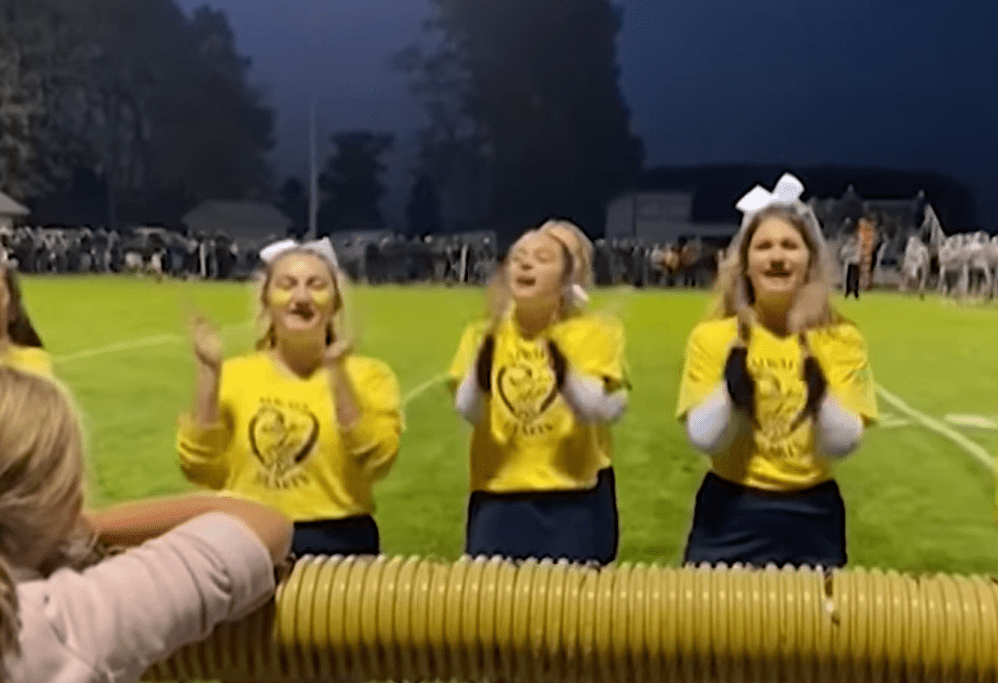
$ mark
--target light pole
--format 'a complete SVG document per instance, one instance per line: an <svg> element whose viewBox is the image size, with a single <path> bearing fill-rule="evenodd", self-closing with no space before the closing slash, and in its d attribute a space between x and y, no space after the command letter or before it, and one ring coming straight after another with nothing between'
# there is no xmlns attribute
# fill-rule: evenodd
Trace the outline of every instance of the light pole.
<svg viewBox="0 0 998 683"><path fill-rule="evenodd" d="M319 206L319 175L317 109L318 84L317 80L313 80L311 86L309 132L309 151L310 165L308 238L313 240L317 238L317 218ZM310 54L309 62L313 65L317 65L320 61L319 47L321 43L324 8L322 2L314 2L313 7L313 13L312 30L307 50ZM318 69L314 69L314 75L322 72ZM312 78L317 79L317 75Z"/></svg>
<svg viewBox="0 0 998 683"><path fill-rule="evenodd" d="M310 107L310 128L309 136L310 158L310 179L309 202L309 220L308 235L309 239L317 239L318 186L317 138L316 123L316 97L313 89L312 99Z"/></svg>

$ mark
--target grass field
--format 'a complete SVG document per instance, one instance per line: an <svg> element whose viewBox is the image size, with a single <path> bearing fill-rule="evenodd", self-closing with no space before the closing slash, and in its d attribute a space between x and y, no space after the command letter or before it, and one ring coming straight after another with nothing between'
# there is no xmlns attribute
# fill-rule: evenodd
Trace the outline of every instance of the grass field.
<svg viewBox="0 0 998 683"><path fill-rule="evenodd" d="M944 301L879 294L842 304L842 310L861 324L869 343L875 377L882 387L914 409L906 413L881 400L886 425L867 433L863 446L838 471L847 506L851 563L920 572L998 573L998 523L994 517L994 477L982 460L994 453L995 430L946 423L951 414L998 415L998 307L960 307ZM242 352L252 345L250 292L245 285L226 283L166 283L124 278L67 278L24 278L26 303L62 378L72 387L82 405L91 437L93 498L96 503L188 490L175 462L173 443L176 414L189 403L192 369L181 300L189 297L225 327L226 353ZM362 353L383 359L393 367L408 397L406 430L396 468L376 492L384 552L454 558L460 556L466 491L468 430L453 412L443 386L430 381L447 367L462 328L481 310L481 291L471 289L362 287L354 292ZM605 291L595 301L618 307L628 332L628 357L635 385L629 414L615 429L622 534L620 558L676 565L689 524L693 495L705 470L705 461L691 450L673 414L686 336L706 308L706 293ZM924 422L948 424L949 436L925 427Z"/></svg>

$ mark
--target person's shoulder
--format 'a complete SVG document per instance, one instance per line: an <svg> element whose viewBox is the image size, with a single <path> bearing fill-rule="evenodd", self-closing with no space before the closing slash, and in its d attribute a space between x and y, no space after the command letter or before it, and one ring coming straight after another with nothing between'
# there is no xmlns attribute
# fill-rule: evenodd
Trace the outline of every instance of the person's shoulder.
<svg viewBox="0 0 998 683"><path fill-rule="evenodd" d="M729 340L737 334L737 319L733 316L728 317L709 319L696 324L690 333L689 339L702 341L711 340Z"/></svg>
<svg viewBox="0 0 998 683"><path fill-rule="evenodd" d="M34 346L13 345L11 348L14 352L24 357L49 360L51 355L44 349L40 347Z"/></svg>
<svg viewBox="0 0 998 683"><path fill-rule="evenodd" d="M484 336L490 326L489 320L478 320L467 324L464 328L462 334L462 338L469 338L478 339Z"/></svg>
<svg viewBox="0 0 998 683"><path fill-rule="evenodd" d="M18 581L16 588L19 627L18 638L22 655L8 660L6 673L12 683L46 680L54 680L59 674L65 674L67 667L77 666L88 672L92 670L92 666L66 647L66 627L62 615L58 613L60 605L53 606L48 583L45 579ZM53 611L59 619L53 619Z"/></svg>
<svg viewBox="0 0 998 683"><path fill-rule="evenodd" d="M572 316L556 324L554 329L564 335L582 335L587 336L595 334L605 336L622 337L624 333L624 327L621 321L611 313L602 311L594 311Z"/></svg>
<svg viewBox="0 0 998 683"><path fill-rule="evenodd" d="M378 378L395 380L395 374L391 367L385 361L371 357L351 354L345 360L347 371L352 377L368 379L373 378Z"/></svg>
<svg viewBox="0 0 998 683"><path fill-rule="evenodd" d="M845 355L851 357L855 354L865 355L867 351L867 342L860 329L854 322L847 320L840 320L830 325L814 330L810 335L810 341L817 351L822 351L827 354L838 355Z"/></svg>
<svg viewBox="0 0 998 683"><path fill-rule="evenodd" d="M275 579L272 560L265 545L243 521L223 513L209 513L195 518L150 541L79 571L63 567L45 579L25 584L25 595L41 592L53 625L58 627L62 639L95 668L108 668L124 671L141 668L151 658L159 658L185 644L201 638L220 621L240 618L263 604L273 594ZM139 647L123 647L128 638L134 638Z"/></svg>
<svg viewBox="0 0 998 683"><path fill-rule="evenodd" d="M492 330L495 334L505 330L504 320L497 325L493 325L487 320L478 320L467 324L463 329L458 346L459 352L477 347L488 333Z"/></svg>
<svg viewBox="0 0 998 683"><path fill-rule="evenodd" d="M853 322L849 320L841 319L825 327L819 328L812 333L815 338L826 343L835 343L853 345L865 345L865 339L859 327Z"/></svg>
<svg viewBox="0 0 998 683"><path fill-rule="evenodd" d="M42 348L30 346L12 345L7 351L10 362L14 365L25 369L39 371L47 374L52 371L52 360L50 354Z"/></svg>

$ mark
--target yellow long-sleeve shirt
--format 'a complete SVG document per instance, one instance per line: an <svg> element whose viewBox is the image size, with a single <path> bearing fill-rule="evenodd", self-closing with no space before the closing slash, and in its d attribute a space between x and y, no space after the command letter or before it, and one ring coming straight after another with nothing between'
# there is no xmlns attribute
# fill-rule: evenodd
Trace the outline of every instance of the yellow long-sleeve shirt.
<svg viewBox="0 0 998 683"><path fill-rule="evenodd" d="M586 489L596 485L598 470L612 465L613 443L610 428L605 424L587 424L577 420L555 385L547 348L547 340L555 341L573 368L585 375L602 379L609 390L614 391L629 384L624 356L624 331L619 321L607 316L588 314L574 317L551 326L542 336L531 340L522 338L513 320L506 319L496 329L491 391L485 398L484 419L473 428L470 452L471 490L498 493ZM466 327L448 373L451 390L455 390L474 363L488 324L483 322Z"/></svg>
<svg viewBox="0 0 998 683"><path fill-rule="evenodd" d="M793 491L815 486L832 478L831 461L818 455L812 420L794 424L806 401L807 389L802 376L802 350L796 337L778 337L757 324L752 329L748 351L748 368L755 381L757 414L760 426L754 429L751 439L737 441L723 457L712 458L712 468L718 476L738 484L773 491ZM807 332L808 342L826 377L829 391L844 407L860 416L867 425L875 422L878 415L875 390L864 338L853 324L843 323ZM689 336L676 413L678 419L685 420L690 410L706 399L724 380L724 368L729 351L738 334L737 319L731 317L698 324Z"/></svg>
<svg viewBox="0 0 998 683"><path fill-rule="evenodd" d="M374 512L373 483L387 474L395 460L404 423L396 378L387 365L374 359L349 356L344 365L363 416L350 432L341 431L336 418L335 400L329 372L322 369L305 380L288 373L268 352L257 352L225 361L221 372L219 396L219 422L203 429L185 415L180 418L177 445L182 471L195 484L240 495L274 507L296 521L345 518Z"/></svg>

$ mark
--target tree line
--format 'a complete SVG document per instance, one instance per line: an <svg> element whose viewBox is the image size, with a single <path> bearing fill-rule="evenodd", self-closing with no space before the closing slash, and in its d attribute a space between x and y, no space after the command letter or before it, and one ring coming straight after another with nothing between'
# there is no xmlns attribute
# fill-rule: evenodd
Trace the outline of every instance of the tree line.
<svg viewBox="0 0 998 683"><path fill-rule="evenodd" d="M273 181L268 155L273 147L273 113L262 89L250 80L250 60L238 52L234 33L224 13L203 5L188 18L172 0L0 0L0 187L13 197L69 207L67 214L104 214L109 223L116 222L118 209L181 206L208 198L227 199L265 197Z"/></svg>
<svg viewBox="0 0 998 683"><path fill-rule="evenodd" d="M224 13L204 5L188 16L171 0L0 0L0 189L37 207L36 216L54 222L165 221L204 199L259 199L276 201L299 225L307 224L307 183L297 177L278 183L269 156L274 146L274 113L263 87L253 79L250 60L239 52L234 33ZM550 0L540 4L524 0L434 0L433 15L416 41L400 50L388 67L406 73L422 104L426 123L418 133L419 160L413 174L406 219L413 231L428 232L445 221L456 226L490 227L509 234L552 214L570 217L598 231L606 198L633 178L641 166L641 143L630 133L628 113L619 88L615 43L621 27L621 8L607 0ZM361 130L334 133L335 150L320 173L319 231L382 227L383 157L396 143L392 134Z"/></svg>
<svg viewBox="0 0 998 683"><path fill-rule="evenodd" d="M115 225L119 222L178 223L183 212L205 199L273 200L303 231L309 224L308 182L300 177L278 181L271 162L275 115L264 87L253 79L250 59L241 54L226 14L205 4L188 16L171 0L0 0L0 190L32 205L39 222ZM400 46L387 68L405 74L421 105L423 124L416 133L419 160L411 170L405 218L409 230L419 235L441 229L494 229L503 241L550 216L571 218L594 236L602 232L606 202L620 190L667 182L707 187L696 203L713 220L728 219L731 198L744 189L745 168L664 169L642 175L643 147L631 131L630 115L620 88L617 43L622 26L623 5L609 0L432 0L432 14L412 44ZM386 193L384 156L396 145L395 134L351 129L332 134L333 151L319 173L318 232L382 228L386 222L378 207ZM934 175L916 180L956 223L973 221L973 200L969 189ZM866 196L879 193L889 173L871 170L859 185Z"/></svg>
<svg viewBox="0 0 998 683"><path fill-rule="evenodd" d="M630 132L630 116L619 85L616 42L622 27L622 6L605 0L503 0L434 0L432 17L426 21L420 36L395 54L389 67L406 74L423 110L425 123L417 132L418 162L412 173L405 218L410 233L423 234L447 224L454 230L492 228L504 241L551 216L570 217L595 235L602 231L605 205L614 193L634 181L644 162L641 142ZM377 204L384 192L379 179L384 167L382 158L395 144L393 135L369 131L349 131L332 135L335 151L318 179L323 198L318 217L319 234L353 226L376 227L384 224ZM307 214L307 194L302 179L290 178L281 189L281 208L301 225Z"/></svg>

